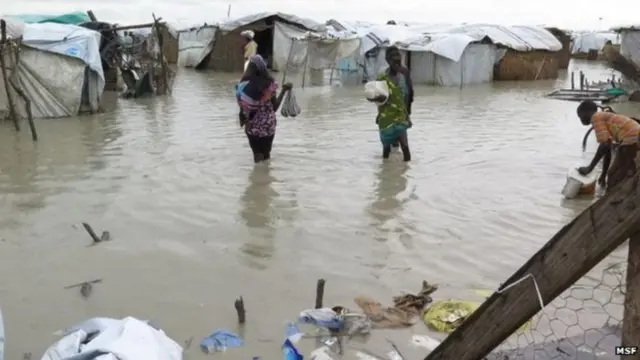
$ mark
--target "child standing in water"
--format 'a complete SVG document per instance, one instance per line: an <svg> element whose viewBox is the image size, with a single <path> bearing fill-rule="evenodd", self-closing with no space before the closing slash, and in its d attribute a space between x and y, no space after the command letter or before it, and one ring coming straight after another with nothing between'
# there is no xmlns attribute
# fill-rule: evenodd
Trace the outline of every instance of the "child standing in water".
<svg viewBox="0 0 640 360"><path fill-rule="evenodd" d="M385 56L389 67L387 71L377 76L379 81L386 81L389 89L389 94L387 99L376 98L371 101L384 102L383 104L378 106L378 114L376 119L376 123L379 128L380 137L383 147L383 159L389 158L392 146L398 142L403 152L403 158L405 162L410 161L411 157L410 150L408 144L407 130L412 126L409 116L410 80L403 68L401 61L401 56L397 47L392 46L387 48Z"/></svg>

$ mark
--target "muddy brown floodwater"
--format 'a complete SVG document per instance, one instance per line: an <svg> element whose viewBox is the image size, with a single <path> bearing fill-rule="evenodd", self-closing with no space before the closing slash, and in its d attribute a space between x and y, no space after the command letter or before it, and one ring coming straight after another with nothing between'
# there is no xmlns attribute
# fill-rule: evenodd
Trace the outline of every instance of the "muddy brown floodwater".
<svg viewBox="0 0 640 360"><path fill-rule="evenodd" d="M286 320L294 320L301 309L313 307L316 278L326 278L325 303L354 307L353 296L368 295L388 304L399 291L418 291L422 278L441 285L435 297L475 298L474 289L494 289L567 222L588 205L588 201L563 202L560 193L568 166L590 159L596 144L592 138L586 155L580 151L584 130L575 116L576 103L544 99L544 94L567 83L566 73L557 81L493 84L457 89L421 87L417 90L410 140L414 161L404 164L398 151L387 164L382 162L372 106L363 100L362 88L317 88L296 90L304 114L294 119L280 118L271 164L254 166L243 132L238 128L236 107L231 91L232 76L182 70L170 98L117 101L113 110L100 116L37 121L41 141L33 145L27 130L17 135L8 123L0 128L0 298L7 334L7 359L18 359L26 351L38 358L56 338L52 332L92 316L134 316L155 321L179 342L194 337L191 359L199 359L198 341L216 328L236 329L233 300L242 294L247 308L246 346L223 355L230 359L277 358ZM80 224L85 220L98 231L109 230L114 241L89 248L90 239ZM102 277L88 300L63 286ZM597 65L580 64L592 78L607 71ZM406 345L405 332L382 332ZM640 110L624 103L615 109L640 114ZM383 341L372 350L390 350ZM409 331L426 333L421 323Z"/></svg>

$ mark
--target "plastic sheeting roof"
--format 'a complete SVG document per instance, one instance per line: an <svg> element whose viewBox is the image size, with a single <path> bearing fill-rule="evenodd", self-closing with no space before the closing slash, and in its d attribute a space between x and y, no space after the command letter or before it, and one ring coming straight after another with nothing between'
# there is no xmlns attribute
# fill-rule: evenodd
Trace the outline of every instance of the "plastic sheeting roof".
<svg viewBox="0 0 640 360"><path fill-rule="evenodd" d="M471 43L481 41L486 38L497 44L519 51L531 51L535 50L558 51L562 49L562 45L552 33L542 27L524 26L517 26L509 27L485 24L458 25L442 24L431 25L419 24L393 25L373 25L353 23L333 19L326 22L329 26L341 30L348 30L363 37L363 51L367 52L377 46L394 45L402 49L412 51L425 51L432 52L454 61L459 61L466 47Z"/></svg>
<svg viewBox="0 0 640 360"><path fill-rule="evenodd" d="M24 29L23 40L23 44L30 47L67 56L78 58L84 62L93 70L98 74L104 83L104 76L99 48L101 39L101 33L79 26L53 23L40 23L38 24L26 24Z"/></svg>
<svg viewBox="0 0 640 360"><path fill-rule="evenodd" d="M24 34L25 24L24 22L18 19L10 17L2 17L6 24L6 29L8 38L19 38Z"/></svg>
<svg viewBox="0 0 640 360"><path fill-rule="evenodd" d="M602 50L606 43L610 41L614 44L618 44L620 43L618 34L612 33L605 33L592 32L588 33L576 34L572 40L572 44L571 51L572 54L583 53L587 53L591 50L595 50L599 51Z"/></svg>
<svg viewBox="0 0 640 360"><path fill-rule="evenodd" d="M275 12L262 12L264 13L259 13L242 17L234 20L224 22L219 24L219 28L224 31L232 31L238 28L252 23L269 17L276 16L281 18L289 22L300 25L309 30L322 32L326 30L326 26L313 20L303 18L290 14Z"/></svg>

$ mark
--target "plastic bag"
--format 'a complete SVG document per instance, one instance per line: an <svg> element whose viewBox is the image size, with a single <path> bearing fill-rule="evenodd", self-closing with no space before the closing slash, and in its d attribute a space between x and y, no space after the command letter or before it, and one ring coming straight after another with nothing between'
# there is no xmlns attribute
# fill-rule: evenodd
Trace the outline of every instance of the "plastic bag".
<svg viewBox="0 0 640 360"><path fill-rule="evenodd" d="M293 90L289 90L286 95L281 106L281 115L285 117L295 117L301 113L301 110L298 104L295 96Z"/></svg>
<svg viewBox="0 0 640 360"><path fill-rule="evenodd" d="M381 96L385 96L385 101L378 104L384 104L389 95L389 90L388 85L386 81L369 81L364 85L365 95L367 99L371 100Z"/></svg>
<svg viewBox="0 0 640 360"><path fill-rule="evenodd" d="M450 299L446 300L440 300L430 305L423 313L423 320L426 325L433 330L445 333L451 333L470 315L481 305L477 302L451 299ZM528 320L518 331L524 330L531 325L532 320Z"/></svg>
<svg viewBox="0 0 640 360"><path fill-rule="evenodd" d="M120 320L101 318L91 319L70 329L78 329L64 337L47 349L41 360L68 360L93 359L99 357L106 360L182 360L183 348L164 333L145 322L131 317Z"/></svg>

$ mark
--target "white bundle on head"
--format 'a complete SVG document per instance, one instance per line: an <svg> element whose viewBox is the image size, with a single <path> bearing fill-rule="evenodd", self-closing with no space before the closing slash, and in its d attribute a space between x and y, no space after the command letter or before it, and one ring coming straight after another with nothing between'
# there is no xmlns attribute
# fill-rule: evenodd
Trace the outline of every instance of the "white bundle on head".
<svg viewBox="0 0 640 360"><path fill-rule="evenodd" d="M253 40L255 33L251 30L245 30L240 33L240 35L247 38L251 40Z"/></svg>
<svg viewBox="0 0 640 360"><path fill-rule="evenodd" d="M375 102L379 105L384 104L388 98L389 94L389 90L388 85L386 81L369 81L364 85L365 95L368 100L372 100L381 96L385 98L385 101L381 103Z"/></svg>

